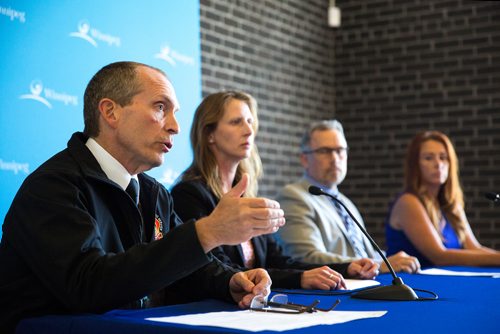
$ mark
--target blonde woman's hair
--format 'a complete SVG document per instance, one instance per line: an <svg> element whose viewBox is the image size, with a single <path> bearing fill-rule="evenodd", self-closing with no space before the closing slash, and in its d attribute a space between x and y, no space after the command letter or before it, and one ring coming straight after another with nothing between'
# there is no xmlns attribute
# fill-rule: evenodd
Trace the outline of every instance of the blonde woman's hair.
<svg viewBox="0 0 500 334"><path fill-rule="evenodd" d="M216 159L209 147L208 139L210 135L216 128L219 121L223 118L226 108L230 101L234 99L242 101L247 104L254 119L252 125L255 135L258 129L257 104L254 98L247 93L235 91L225 91L216 93L206 96L196 110L194 116L190 134L191 145L193 152L193 162L183 174L181 179L184 181L200 179L205 182L215 195L220 199L223 195L222 184ZM249 157L241 161L238 166L235 177L234 184L240 181L243 174L248 173L250 178L250 182L243 197L253 197L257 196L258 190L258 180L261 176L262 172L262 165L256 145L254 143Z"/></svg>
<svg viewBox="0 0 500 334"><path fill-rule="evenodd" d="M464 206L463 191L460 185L458 159L453 145L448 137L444 134L438 131L425 131L417 134L411 141L408 147L405 160L405 187L407 191L412 193L418 197L423 204L433 224L442 237L439 227L439 222L441 218L441 212L443 212L458 235L460 242L464 243L466 223L463 219L464 215ZM422 177L419 165L420 153L423 142L433 140L443 144L447 152L449 163L448 178L441 187L438 194L438 201L439 207L436 207L435 203L422 184Z"/></svg>

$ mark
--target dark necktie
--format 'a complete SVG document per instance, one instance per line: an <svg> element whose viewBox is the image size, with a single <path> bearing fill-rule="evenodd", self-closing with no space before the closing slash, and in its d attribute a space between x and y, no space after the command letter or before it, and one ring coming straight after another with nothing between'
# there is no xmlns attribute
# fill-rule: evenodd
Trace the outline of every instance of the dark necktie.
<svg viewBox="0 0 500 334"><path fill-rule="evenodd" d="M141 212L141 207L139 201L139 194L140 190L139 188L139 184L137 180L133 178L131 178L130 182L126 189L126 191L131 198L134 202L136 206L139 210L140 217L140 221L138 227L138 231L140 238L141 242L146 239L145 237L145 233L144 224Z"/></svg>
<svg viewBox="0 0 500 334"><path fill-rule="evenodd" d="M356 257L361 257L363 258L368 257L361 237L357 230L358 228L346 210L340 204L333 200L332 201L339 215L343 221L346 229L349 240L352 246L355 253Z"/></svg>
<svg viewBox="0 0 500 334"><path fill-rule="evenodd" d="M139 203L139 185L136 179L132 178L131 178L130 182L126 189L126 191L132 199L136 205L136 207Z"/></svg>

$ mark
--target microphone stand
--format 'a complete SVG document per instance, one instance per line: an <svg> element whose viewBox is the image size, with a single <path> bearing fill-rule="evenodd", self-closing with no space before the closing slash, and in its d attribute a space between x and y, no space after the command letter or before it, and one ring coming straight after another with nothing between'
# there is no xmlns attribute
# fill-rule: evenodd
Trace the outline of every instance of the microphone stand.
<svg viewBox="0 0 500 334"><path fill-rule="evenodd" d="M380 286L356 292L351 295L352 298L378 300L392 300L405 301L418 300L419 298L413 290L412 288L405 284L401 278L397 276L389 261L380 248L368 233L344 204L344 203L334 196L324 192L321 188L314 186L309 186L309 192L314 195L325 195L331 198L342 206L353 220L358 227L368 239L374 248L380 255L388 268L393 278L392 285L384 286Z"/></svg>

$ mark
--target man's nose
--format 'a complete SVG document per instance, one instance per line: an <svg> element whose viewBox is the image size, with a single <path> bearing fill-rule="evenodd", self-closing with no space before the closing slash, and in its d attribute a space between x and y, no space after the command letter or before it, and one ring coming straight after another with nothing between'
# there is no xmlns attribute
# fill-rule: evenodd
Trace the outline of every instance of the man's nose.
<svg viewBox="0 0 500 334"><path fill-rule="evenodd" d="M178 134L180 131L180 127L178 122L176 118L174 113L172 111L171 116L170 116L166 119L165 126L164 125L165 130L171 134Z"/></svg>

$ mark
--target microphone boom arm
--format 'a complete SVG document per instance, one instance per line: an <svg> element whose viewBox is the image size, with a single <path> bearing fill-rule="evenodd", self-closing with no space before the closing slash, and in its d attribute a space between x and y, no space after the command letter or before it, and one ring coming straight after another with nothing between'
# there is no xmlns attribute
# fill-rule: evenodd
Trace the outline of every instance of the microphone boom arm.
<svg viewBox="0 0 500 334"><path fill-rule="evenodd" d="M309 193L316 195L325 195L331 198L341 205L347 212L361 231L368 239L377 252L378 252L387 266L393 278L392 285L375 287L357 292L351 295L352 298L379 300L396 300L405 301L418 300L419 298L411 287L403 283L403 280L397 276L388 259L374 240L357 220L344 203L334 196L325 192L321 188L311 185L309 188Z"/></svg>
<svg viewBox="0 0 500 334"><path fill-rule="evenodd" d="M353 220L358 227L366 237L367 237L371 244L374 248L379 254L385 263L390 272L394 279L397 279L398 277L395 272L392 266L389 262L387 258L383 253L379 246L378 246L374 240L368 233L365 229L357 220L344 203L334 196L331 196L332 200L333 199L342 206Z"/></svg>

